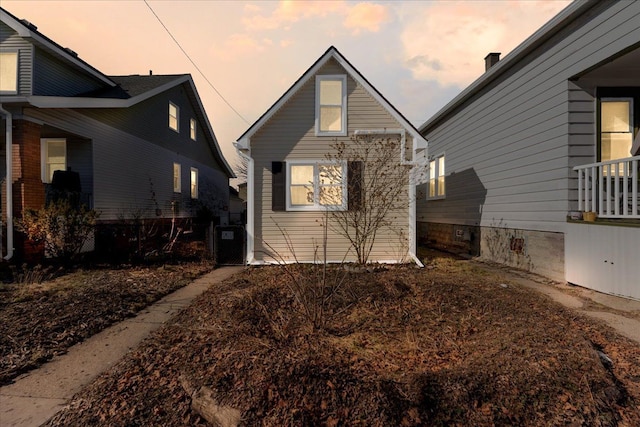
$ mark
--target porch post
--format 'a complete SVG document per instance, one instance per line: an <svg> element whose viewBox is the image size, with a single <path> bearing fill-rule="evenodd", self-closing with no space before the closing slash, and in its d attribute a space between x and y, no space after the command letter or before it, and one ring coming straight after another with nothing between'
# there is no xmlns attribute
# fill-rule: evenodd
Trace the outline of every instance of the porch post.
<svg viewBox="0 0 640 427"><path fill-rule="evenodd" d="M44 185L41 179L41 151L40 142L42 125L24 120L14 120L14 126L12 152L13 160L13 180L12 184L13 194L13 214L15 218L21 218L23 213L27 209L39 209L44 205L45 201ZM20 233L16 233L15 243L16 253L19 259L30 262L40 261L44 253L43 245L35 246Z"/></svg>

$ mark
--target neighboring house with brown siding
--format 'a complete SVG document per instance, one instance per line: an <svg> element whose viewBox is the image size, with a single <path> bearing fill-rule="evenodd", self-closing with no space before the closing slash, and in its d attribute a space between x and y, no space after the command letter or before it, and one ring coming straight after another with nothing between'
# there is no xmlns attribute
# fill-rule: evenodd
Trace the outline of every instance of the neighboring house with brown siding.
<svg viewBox="0 0 640 427"><path fill-rule="evenodd" d="M210 205L215 216L226 218L229 198L228 182L233 173L223 156L190 75L107 76L82 60L72 51L62 47L39 32L35 26L0 8L0 84L0 111L3 140L1 173L3 177L2 196L3 253L10 259L14 248L23 256L29 248L13 238L13 217L19 218L24 210L43 206L54 172L70 170L78 174L83 202L100 213L99 220L104 223L133 219L190 218L204 205Z"/></svg>
<svg viewBox="0 0 640 427"><path fill-rule="evenodd" d="M422 135L428 139L432 174L427 190L418 203L418 239L448 250L474 255L523 268L560 281L566 281L608 293L640 299L640 197L638 193L640 182L640 1L592 1L575 1L500 61L495 55L488 55L486 72L419 128ZM597 222L570 219L581 216L581 212L596 211Z"/></svg>
<svg viewBox="0 0 640 427"><path fill-rule="evenodd" d="M383 138L393 136L404 141L406 155L398 150L396 162L399 166L406 159L415 159L426 153L426 141L415 128L332 46L288 89L280 99L237 140L236 147L248 162L247 175L247 263L255 264L297 260L304 262L320 261L323 232L320 225L327 207L320 199L319 170L327 166L327 157L336 141L349 144L350 138L359 133L378 134ZM392 229L380 230L371 255L370 261L398 262L405 260L415 260L415 187L407 179L404 209L396 214ZM327 249L328 262L355 261L355 256L347 240L338 233L329 231ZM355 209L354 194L348 194L348 181L356 179L356 170L361 167L352 162L345 162L341 166L342 170L340 183L342 198L332 209ZM301 198L296 196L298 189L291 175L309 170L308 182L299 183L313 189ZM332 113L332 120L324 121L322 115ZM398 232L407 237L406 241L398 241ZM289 237L291 245L287 244L285 236Z"/></svg>

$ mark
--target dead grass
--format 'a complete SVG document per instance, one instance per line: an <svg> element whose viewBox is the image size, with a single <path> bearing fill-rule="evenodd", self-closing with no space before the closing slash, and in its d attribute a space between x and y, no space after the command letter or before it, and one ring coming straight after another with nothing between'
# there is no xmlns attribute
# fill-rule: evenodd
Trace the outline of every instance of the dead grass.
<svg viewBox="0 0 640 427"><path fill-rule="evenodd" d="M118 269L105 269L81 270L39 283L0 284L0 323L4 330L0 337L0 385L8 383L17 376L39 366L56 355L62 354L74 344L82 341L112 324L133 316L140 310L169 293L185 285L212 267L202 263L193 262L184 264Z"/></svg>
<svg viewBox="0 0 640 427"><path fill-rule="evenodd" d="M49 425L206 425L190 408L190 397L179 384L182 376L196 386L207 386L216 392L221 403L241 410L244 425L293 426L532 425L554 425L625 426L640 425L640 352L636 344L616 334L600 323L577 315L533 292L510 284L506 275L494 274L462 260L433 258L424 270L400 265L372 273L350 273L342 292L335 296L325 330L313 331L284 282L287 278L278 267L250 268L231 281L212 288L128 357L78 395ZM612 359L612 364L603 363L598 351Z"/></svg>

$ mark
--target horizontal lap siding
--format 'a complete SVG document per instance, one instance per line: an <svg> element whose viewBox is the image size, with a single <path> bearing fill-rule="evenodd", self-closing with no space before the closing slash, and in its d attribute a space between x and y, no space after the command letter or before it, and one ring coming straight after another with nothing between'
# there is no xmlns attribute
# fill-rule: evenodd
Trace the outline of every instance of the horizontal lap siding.
<svg viewBox="0 0 640 427"><path fill-rule="evenodd" d="M202 130L206 124L197 121L197 128L198 132L196 141L191 140L189 129L189 120L197 117L183 86L178 86L126 109L86 109L81 112L91 118L145 140L152 141L162 148L192 159L197 159L202 162L223 170L222 166L218 165ZM179 107L179 133L168 127L168 107L170 101Z"/></svg>
<svg viewBox="0 0 640 427"><path fill-rule="evenodd" d="M41 49L35 48L35 54L33 76L33 94L44 96L76 96L81 94L91 92L103 88L104 84L84 72L70 66L66 63L52 56Z"/></svg>
<svg viewBox="0 0 640 427"><path fill-rule="evenodd" d="M154 143L129 134L70 110L36 110L28 109L25 114L63 130L91 140L93 152L93 183L94 207L101 213L100 220L116 220L125 217L129 218L139 213L146 217L155 217L156 201L164 218L171 217L171 200L180 200L180 217L191 216L190 184L190 167L198 167L201 195L204 190L205 177L217 186L217 192L228 201L228 180L222 173L199 161L159 146ZM173 162L181 163L182 172L182 193L173 193Z"/></svg>
<svg viewBox="0 0 640 427"><path fill-rule="evenodd" d="M283 229L291 240L298 261L312 261L321 256L323 235L320 223L323 218L323 212L273 212L271 202L271 165L272 161L303 160L322 160L336 141L349 141L349 137L316 137L314 128L315 108L315 78L311 78L251 139L251 154L255 163L254 183L255 187L255 258L259 260L272 261L271 257L264 254L271 251L263 242L267 242L278 254L288 260L293 260L279 226ZM349 136L357 129L399 128L400 124L360 86L348 76L347 80L348 112L347 123ZM381 230L371 257L372 260L397 260L407 255L407 243L401 246L395 232ZM349 242L343 237L329 231L327 250L327 259L331 261L342 261L348 253L347 259L353 261L355 256L350 250ZM402 231L406 237L408 230L408 201L402 211L397 213L395 231ZM333 61L329 61L317 74L346 74L345 70Z"/></svg>
<svg viewBox="0 0 640 427"><path fill-rule="evenodd" d="M599 16L579 26L575 25L555 40L539 48L530 62L519 64L498 83L475 98L452 116L426 132L431 154L446 153L447 196L444 200L426 201L422 196L418 206L418 221L489 226L500 221L506 226L544 231L563 231L567 213L571 206L575 187L572 166L592 160L594 139L593 101L568 81L571 77L600 62L618 51L640 41L640 31L636 22L640 17L640 2L614 3Z"/></svg>

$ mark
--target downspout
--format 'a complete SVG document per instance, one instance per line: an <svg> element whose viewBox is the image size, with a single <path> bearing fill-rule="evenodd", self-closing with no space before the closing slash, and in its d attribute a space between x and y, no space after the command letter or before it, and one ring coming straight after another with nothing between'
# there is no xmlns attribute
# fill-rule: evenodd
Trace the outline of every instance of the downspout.
<svg viewBox="0 0 640 427"><path fill-rule="evenodd" d="M416 185L410 181L409 184L409 251L408 255L420 268L424 267L424 265L419 259L416 254Z"/></svg>
<svg viewBox="0 0 640 427"><path fill-rule="evenodd" d="M416 254L417 250L417 246L416 237L417 233L416 228L417 220L416 207L417 209L416 189L417 183L415 175L413 178L410 173L409 192L409 255L419 267L423 268L424 264L419 259ZM421 163L418 159L418 150L416 147L415 139L414 137L413 146L413 168L417 168L421 167ZM426 155L426 149L425 147L425 157Z"/></svg>
<svg viewBox="0 0 640 427"><path fill-rule="evenodd" d="M13 212L12 189L12 141L13 137L12 132L12 117L11 113L3 108L1 103L0 106L0 113L6 116L6 132L5 136L6 156L6 201L7 235L7 254L4 259L9 261L13 256L14 251L13 230Z"/></svg>
<svg viewBox="0 0 640 427"><path fill-rule="evenodd" d="M247 234L246 263L250 265L255 263L254 252L254 171L254 159L250 156L250 150L246 150L249 154L245 154L238 144L234 142L234 146L241 158L247 161L247 220L247 225L246 230Z"/></svg>
<svg viewBox="0 0 640 427"><path fill-rule="evenodd" d="M420 268L425 266L418 258L416 254L416 191L415 184L411 182L412 179L410 175L408 192L409 200L409 246L408 255ZM355 130L353 135L380 135L399 134L401 138L400 153L400 165L410 165L414 167L419 167L420 163L417 159L417 150L415 140L413 144L413 155L411 161L407 160L405 155L406 145L406 134L405 129L383 128L384 129Z"/></svg>

